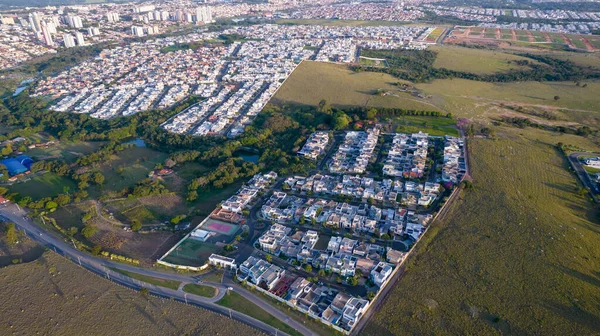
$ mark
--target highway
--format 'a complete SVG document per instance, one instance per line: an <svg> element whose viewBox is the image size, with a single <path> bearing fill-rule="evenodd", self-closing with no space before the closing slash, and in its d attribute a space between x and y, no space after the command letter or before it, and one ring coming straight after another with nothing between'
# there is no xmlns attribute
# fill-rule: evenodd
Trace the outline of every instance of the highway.
<svg viewBox="0 0 600 336"><path fill-rule="evenodd" d="M225 295L230 285L235 291L247 299L256 304L269 313L304 335L313 335L315 334L303 325L289 318L283 313L236 284L218 284L206 282L205 284L217 288L218 292L217 296L213 298L208 298L186 293L181 288L174 290L149 284L126 276L109 268L114 268L163 279L178 281L184 283L197 283L196 279L187 275L169 273L127 265L92 256L78 250L58 236L41 228L26 217L28 213L13 203L9 203L0 209L0 215L13 222L19 230L24 231L26 235L41 245L61 255L97 275L108 279L123 286L136 290L146 287L151 295L163 298L172 299L185 303L194 305L229 317L240 322L251 326L269 335L287 335L287 334L265 323L246 315L219 305L215 303Z"/></svg>

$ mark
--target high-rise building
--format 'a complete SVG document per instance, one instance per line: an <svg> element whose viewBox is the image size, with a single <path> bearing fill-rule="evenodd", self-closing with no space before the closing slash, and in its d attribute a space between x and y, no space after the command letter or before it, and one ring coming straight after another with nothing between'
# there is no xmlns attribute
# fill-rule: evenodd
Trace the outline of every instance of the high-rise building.
<svg viewBox="0 0 600 336"><path fill-rule="evenodd" d="M83 34L80 32L76 32L75 34L78 46L84 46L85 44L85 42Z"/></svg>
<svg viewBox="0 0 600 336"><path fill-rule="evenodd" d="M155 6L153 5L143 5L134 8L134 13L142 13L146 12L153 11L155 10Z"/></svg>
<svg viewBox="0 0 600 336"><path fill-rule="evenodd" d="M208 23L212 23L213 21L212 16L212 12L211 7L207 6L202 6L204 7L198 7L196 10L196 22Z"/></svg>
<svg viewBox="0 0 600 336"><path fill-rule="evenodd" d="M161 18L164 22L165 21L169 20L169 12L167 11L162 11L161 14Z"/></svg>
<svg viewBox="0 0 600 336"><path fill-rule="evenodd" d="M109 23L118 22L120 21L120 18L119 13L107 13L106 16Z"/></svg>
<svg viewBox="0 0 600 336"><path fill-rule="evenodd" d="M55 26L54 22L50 21L51 22L46 22L46 26L50 34L57 34L56 24Z"/></svg>
<svg viewBox="0 0 600 336"><path fill-rule="evenodd" d="M67 16L66 18L66 22L69 27L76 28L83 28L83 25L81 17L77 16Z"/></svg>
<svg viewBox="0 0 600 336"><path fill-rule="evenodd" d="M91 27L87 29L88 36L96 36L100 34L100 32L99 28L95 27Z"/></svg>
<svg viewBox="0 0 600 336"><path fill-rule="evenodd" d="M133 26L131 27L132 31L132 35L135 36L140 37L144 36L144 31L143 27Z"/></svg>
<svg viewBox="0 0 600 336"><path fill-rule="evenodd" d="M10 25L15 24L14 18L12 17L3 17L1 14L0 17L0 23L3 24Z"/></svg>
<svg viewBox="0 0 600 336"><path fill-rule="evenodd" d="M49 46L54 46L54 42L53 42L51 34L45 22L41 22L40 27L44 43Z"/></svg>
<svg viewBox="0 0 600 336"><path fill-rule="evenodd" d="M65 47L68 48L75 47L75 40L73 36L69 34L64 34L63 37Z"/></svg>
<svg viewBox="0 0 600 336"><path fill-rule="evenodd" d="M35 12L30 14L29 15L29 21L30 25L35 32L40 32L41 30L41 22L39 13Z"/></svg>

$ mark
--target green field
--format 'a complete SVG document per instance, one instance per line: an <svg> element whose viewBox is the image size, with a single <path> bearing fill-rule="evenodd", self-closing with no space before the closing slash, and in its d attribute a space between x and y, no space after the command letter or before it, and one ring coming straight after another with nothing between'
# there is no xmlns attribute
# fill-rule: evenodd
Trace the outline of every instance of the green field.
<svg viewBox="0 0 600 336"><path fill-rule="evenodd" d="M405 116L401 117L396 117L392 119L392 130L399 133L416 133L420 131L427 133L432 136L445 136L443 135L459 136L459 132L455 126L455 120L443 117L436 118L413 116Z"/></svg>
<svg viewBox="0 0 600 336"><path fill-rule="evenodd" d="M223 272L219 270L215 271L202 277L203 282L204 281L216 283L221 283L223 278Z"/></svg>
<svg viewBox="0 0 600 336"><path fill-rule="evenodd" d="M507 53L482 49L472 49L460 47L446 46L432 46L430 50L437 52L437 57L434 63L434 67L479 74L489 74L516 69L527 69L527 67L510 64L509 61L524 60L534 61L527 58Z"/></svg>
<svg viewBox="0 0 600 336"><path fill-rule="evenodd" d="M225 307L230 308L259 320L291 335L298 336L303 335L268 313L236 292L230 291L220 300L216 303Z"/></svg>
<svg viewBox="0 0 600 336"><path fill-rule="evenodd" d="M426 100L417 98L408 93L399 91L392 83L403 82L387 74L368 72L355 73L344 66L328 63L304 61L296 69L279 90L272 101L276 103L288 103L310 105L316 106L323 99L327 100L330 104L341 107L354 106L401 108L417 110L437 110L436 106L431 106ZM387 90L394 95L383 96L375 94L378 89Z"/></svg>
<svg viewBox="0 0 600 336"><path fill-rule="evenodd" d="M191 294L198 295L203 297L212 298L216 295L216 289L213 287L201 285L193 284L186 284L183 288L184 291Z"/></svg>
<svg viewBox="0 0 600 336"><path fill-rule="evenodd" d="M600 333L600 281L598 275L600 252L597 210L590 201L578 195L580 185L573 174L569 173L566 160L555 148L549 133L533 129L499 129L500 136L497 140L473 139L469 143L475 190L463 192L459 200L452 204L448 216L432 225L408 262L405 274L394 288L381 310L375 314L362 335L444 334L473 335L508 334L531 335L591 335ZM598 149L588 140L578 136L588 149Z"/></svg>
<svg viewBox="0 0 600 336"><path fill-rule="evenodd" d="M116 272L124 275L131 278L154 285L163 287L175 290L177 290L181 284L181 282L172 280L166 280L140 274L119 269L115 268L109 268Z"/></svg>
<svg viewBox="0 0 600 336"><path fill-rule="evenodd" d="M587 45L579 38L571 38L571 41L576 48L587 50Z"/></svg>
<svg viewBox="0 0 600 336"><path fill-rule="evenodd" d="M67 177L59 176L53 173L47 173L36 176L25 182L19 182L12 185L8 186L10 192L16 192L23 196L30 196L34 201L45 197L54 197L63 192L67 188L72 191L77 187L76 183Z"/></svg>
<svg viewBox="0 0 600 336"><path fill-rule="evenodd" d="M100 148L105 142L77 142L75 143L59 143L46 148L36 148L28 150L27 154L35 160L47 160L54 159L63 160L69 163L74 162L81 156L89 154Z"/></svg>
<svg viewBox="0 0 600 336"><path fill-rule="evenodd" d="M178 265L194 266L195 267L204 265L207 261L209 256L214 253L219 253L222 249L211 243L205 243L192 238L188 238L183 242L174 250L162 260L166 262Z"/></svg>

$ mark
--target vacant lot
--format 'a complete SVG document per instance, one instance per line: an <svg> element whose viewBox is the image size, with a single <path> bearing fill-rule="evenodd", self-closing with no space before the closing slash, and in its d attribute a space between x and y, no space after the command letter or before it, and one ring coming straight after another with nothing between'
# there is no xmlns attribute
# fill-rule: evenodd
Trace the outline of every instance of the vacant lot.
<svg viewBox="0 0 600 336"><path fill-rule="evenodd" d="M180 195L172 194L166 194L133 199L120 199L113 201L109 201L105 202L106 208L109 212L113 213L114 217L121 222L129 224L136 220L143 224L159 224L169 220L178 215L187 215L190 209Z"/></svg>
<svg viewBox="0 0 600 336"><path fill-rule="evenodd" d="M172 289L177 290L181 284L181 282L172 280L167 280L153 277L144 275L115 268L110 268L114 271L124 275L133 279L139 280L146 283L154 285Z"/></svg>
<svg viewBox="0 0 600 336"><path fill-rule="evenodd" d="M397 86L392 84L402 82L388 74L368 72L361 72L357 73L349 70L346 66L328 63L304 61L296 69L279 90L272 101L273 102L302 104L307 105L317 105L323 99L336 106L356 106L402 108L417 110L438 110L435 106L430 105L427 100L415 97L409 93L399 91ZM375 93L382 88L392 94L383 96Z"/></svg>
<svg viewBox="0 0 600 336"><path fill-rule="evenodd" d="M34 177L25 182L19 182L9 186L9 191L18 193L22 196L30 196L34 201L45 197L53 197L64 192L65 188L67 188L72 191L76 189L77 185L70 178L59 176L53 173L46 173Z"/></svg>
<svg viewBox="0 0 600 336"><path fill-rule="evenodd" d="M536 62L527 58L497 51L449 46L434 46L429 49L438 53L437 57L434 63L434 67L439 68L446 68L452 70L480 74L490 74L498 72L503 72L515 69L527 69L527 67L521 66L511 62L521 60L527 60Z"/></svg>
<svg viewBox="0 0 600 336"><path fill-rule="evenodd" d="M188 293L205 297L212 298L216 295L216 289L213 287L203 285L191 284L186 284L183 288L184 291Z"/></svg>
<svg viewBox="0 0 600 336"><path fill-rule="evenodd" d="M39 334L65 335L69 334L88 335L198 335L259 335L256 330L227 318L199 308L153 297L147 298L137 292L121 287L82 269L54 254L48 252L39 261L0 269L0 280L7 290L0 291L0 300L4 303L0 316L0 328L5 333L26 335Z"/></svg>
<svg viewBox="0 0 600 336"><path fill-rule="evenodd" d="M18 243L14 244L10 244L7 242L5 233L6 229L6 223L0 221L0 268L20 263L33 261L40 257L44 252L44 247L38 245L32 240L28 238L19 232L18 235Z"/></svg>
<svg viewBox="0 0 600 336"><path fill-rule="evenodd" d="M404 116L392 118L391 123L392 127L391 131L402 133L415 133L421 131L433 136L442 136L446 135L459 136L459 134L455 120L449 118L441 117L434 118L430 117L410 116Z"/></svg>
<svg viewBox="0 0 600 336"><path fill-rule="evenodd" d="M565 158L546 140L548 133L534 130L500 129L501 137L496 140L474 139L469 144L475 190L463 193L446 218L433 224L409 262L404 276L364 332L369 335L396 334L542 334L546 335L595 334L600 333L600 281L597 262L600 258L598 220L594 205L577 193L580 187L574 176L568 172ZM586 148L598 149L588 141Z"/></svg>

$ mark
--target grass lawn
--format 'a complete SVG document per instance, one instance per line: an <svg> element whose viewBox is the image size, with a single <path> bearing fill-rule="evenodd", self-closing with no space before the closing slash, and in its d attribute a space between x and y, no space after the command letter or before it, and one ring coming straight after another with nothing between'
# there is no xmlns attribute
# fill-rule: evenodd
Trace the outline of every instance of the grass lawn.
<svg viewBox="0 0 600 336"><path fill-rule="evenodd" d="M201 266L205 264L212 253L220 253L222 249L211 243L205 243L192 238L188 238L183 242L173 251L163 259L163 261L178 265L197 266Z"/></svg>
<svg viewBox="0 0 600 336"><path fill-rule="evenodd" d="M582 165L586 172L588 172L588 174L593 175L597 173L600 173L600 169L584 165Z"/></svg>
<svg viewBox="0 0 600 336"><path fill-rule="evenodd" d="M36 176L25 182L16 183L8 187L11 192L17 192L22 196L30 196L34 201L45 197L54 197L63 192L65 187L69 188L71 191L76 190L77 184L67 177L59 176L53 173L47 173Z"/></svg>
<svg viewBox="0 0 600 336"><path fill-rule="evenodd" d="M433 223L407 264L406 272L381 308L363 331L362 335L405 334L458 334L462 335L515 334L534 334L553 335L576 334L590 335L600 333L600 281L598 275L600 252L597 208L588 200L578 195L580 185L573 174L569 173L566 158L557 151L547 133L534 129L498 128L498 140L474 139L469 142L474 190L462 193L445 218ZM593 149L598 148L588 140L582 138Z"/></svg>
<svg viewBox="0 0 600 336"><path fill-rule="evenodd" d="M209 298L213 298L216 294L216 289L213 287L201 285L193 284L186 284L183 288L184 291L188 293L205 297Z"/></svg>
<svg viewBox="0 0 600 336"><path fill-rule="evenodd" d="M343 107L348 106L356 106L402 108L416 110L438 110L435 106L430 105L426 100L417 98L408 93L398 91L398 87L391 85L402 81L387 74L370 72L361 72L357 73L350 70L345 66L330 63L303 61L286 81L273 98L272 103L290 103L316 106L323 99L327 100L330 104ZM383 89L393 94L383 96L375 94L378 89Z"/></svg>
<svg viewBox="0 0 600 336"><path fill-rule="evenodd" d="M218 270L202 277L203 282L204 281L216 283L221 283L223 278L223 272Z"/></svg>
<svg viewBox="0 0 600 336"><path fill-rule="evenodd" d="M139 280L150 284L167 288L177 290L181 284L181 282L172 280L166 280L158 278L148 276L132 272L130 272L115 268L109 268L116 272L124 275L133 279Z"/></svg>
<svg viewBox="0 0 600 336"><path fill-rule="evenodd" d="M188 162L175 166L174 170L176 174L180 177L185 180L190 180L198 177L210 170L210 168L200 163L196 162Z"/></svg>
<svg viewBox="0 0 600 336"><path fill-rule="evenodd" d="M220 300L216 304L232 309L261 321L274 327L291 335L300 336L301 334L278 319L274 317L265 311L236 292L230 291Z"/></svg>
<svg viewBox="0 0 600 336"><path fill-rule="evenodd" d="M434 46L429 49L438 53L434 63L434 67L479 74L490 74L498 72L503 72L515 69L527 69L528 67L508 63L511 61L522 60L536 61L524 57L502 52L483 49L477 49L443 45L445 46Z"/></svg>

